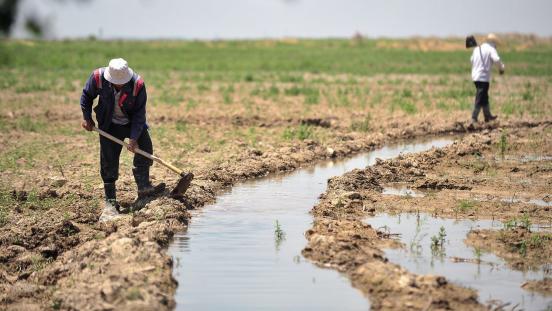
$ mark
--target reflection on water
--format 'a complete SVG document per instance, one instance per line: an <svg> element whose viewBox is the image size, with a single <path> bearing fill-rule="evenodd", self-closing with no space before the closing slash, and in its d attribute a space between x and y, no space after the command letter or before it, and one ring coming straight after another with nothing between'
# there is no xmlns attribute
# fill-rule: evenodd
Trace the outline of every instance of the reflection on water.
<svg viewBox="0 0 552 311"><path fill-rule="evenodd" d="M219 310L224 309L247 310L303 310L307 309L326 310L367 310L369 306L367 299L351 287L347 279L335 271L316 267L302 257L301 251L307 243L303 233L311 226L312 218L309 212L320 194L325 190L328 178L342 174L355 168L363 168L374 163L376 158L392 158L403 152L417 152L429 149L433 146L439 147L452 143L445 138L424 143L387 147L340 162L328 162L306 169L302 169L284 176L280 175L240 184L218 197L216 203L194 212L188 231L176 236L169 249L177 265L173 273L179 284L176 295L177 309L185 310ZM278 239L278 229L283 235Z"/></svg>
<svg viewBox="0 0 552 311"><path fill-rule="evenodd" d="M376 228L385 227L389 232L399 234L405 247L401 249L389 249L385 251L387 257L391 262L401 265L413 273L442 275L451 281L478 290L480 301L485 302L495 299L511 303L511 307L519 303L518 309L522 308L526 310L541 310L552 304L552 299L523 290L520 286L526 281L543 279L550 267L542 267L539 271L523 272L512 270L505 265L504 261L496 256L468 247L464 243L467 233L472 229L498 229L503 228L502 222L487 220L459 220L435 218L427 214L406 214L398 215L380 214L365 221ZM442 226L446 233L445 242L442 248L431 248L432 237L438 237ZM474 260L481 260L480 264L473 263ZM536 226L531 230L539 230ZM469 259L468 263L462 259Z"/></svg>

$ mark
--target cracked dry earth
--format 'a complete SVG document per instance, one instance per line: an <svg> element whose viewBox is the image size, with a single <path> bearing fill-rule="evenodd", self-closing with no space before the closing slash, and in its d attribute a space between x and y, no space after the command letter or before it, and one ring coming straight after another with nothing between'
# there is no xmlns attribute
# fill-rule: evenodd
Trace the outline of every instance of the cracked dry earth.
<svg viewBox="0 0 552 311"><path fill-rule="evenodd" d="M214 200L218 191L239 181L272 173L292 170L318 159L347 156L362 151L366 151L401 138L418 137L446 133L465 133L465 127L457 123L451 124L442 123L433 125L391 129L384 134L379 133L364 135L343 134L329 145L307 140L270 151L242 150L237 159L193 172L197 177L183 199L179 201L162 196L147 203L143 209L106 224L97 223L101 210L99 206L87 206L83 200L96 194L80 188L78 181L54 182L45 184L39 194L40 199L67 197L74 199L71 218L55 207L30 217L25 213L34 211L32 204L26 204L29 199L25 189L14 188L12 194L16 205L9 217L9 224L0 229L0 282L0 308L10 310L171 310L174 306L174 293L177 285L171 274L173 263L167 253L167 245L175 232L185 230L190 216L187 210L198 208ZM315 226L309 234L309 248L304 252L308 257L335 267L351 276L354 285L366 292L371 291L370 297L373 309L398 307L402 304L422 309L427 306L468 308L472 309L483 308L477 303L476 292L449 283L442 277L416 276L386 262L380 247L394 242L354 219L378 207L380 183L394 181L385 177L383 163L375 166L382 169L377 176L354 178L343 185L354 189L365 187L360 194L351 194L335 209L331 202L340 180L345 180L361 173L357 171L330 182L330 191L314 210ZM483 152L492 145L479 142L484 136L493 135L496 124L479 130L488 132L473 138L476 147L465 143L453 148L465 150L465 155L479 146ZM514 129L550 126L547 122L512 121L500 125L505 128ZM416 172L429 169L435 164L420 162L414 173L403 175L414 180L423 180ZM432 161L442 161L447 153L437 156L436 150ZM120 183L124 189L130 188L129 181ZM368 209L362 207L366 199L370 204ZM123 196L122 200L131 201Z"/></svg>
<svg viewBox="0 0 552 311"><path fill-rule="evenodd" d="M388 261L382 249L404 246L388 232L379 231L363 221L367 218L383 212L392 214L425 212L437 217L464 219L496 219L505 222L504 230L472 230L464 243L501 256L513 269L524 270L551 264L552 244L550 231L533 231L534 224L549 226L552 216L549 204L536 205L528 203L529 198L550 202L552 185L552 166L550 158L552 147L552 127L549 122L538 126L487 130L462 137L450 146L421 153L402 156L386 161L378 160L375 165L362 170L354 170L342 176L331 178L328 182L328 188L312 211L314 218L313 227L307 233L308 245L303 251L303 255L321 265L339 270L349 277L353 285L368 296L373 310L474 310L495 309L496 306L481 304L476 291L451 283L441 276L413 274L400 266ZM426 195L418 197L382 195L384 187L396 184L405 185L417 191L425 191ZM526 289L550 295L550 278L519 285ZM519 201L507 200L515 193Z"/></svg>

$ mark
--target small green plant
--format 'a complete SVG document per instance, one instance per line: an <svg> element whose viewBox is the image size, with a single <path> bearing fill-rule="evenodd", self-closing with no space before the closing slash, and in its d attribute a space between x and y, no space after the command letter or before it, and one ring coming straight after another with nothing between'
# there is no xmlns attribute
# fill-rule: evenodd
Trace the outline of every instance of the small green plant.
<svg viewBox="0 0 552 311"><path fill-rule="evenodd" d="M530 82L527 82L525 86L525 89L521 95L523 100L526 101L533 101L535 97L533 93L533 91L532 86Z"/></svg>
<svg viewBox="0 0 552 311"><path fill-rule="evenodd" d="M320 93L317 89L313 89L311 90L305 94L305 98L304 103L308 105L315 105L319 103L320 97Z"/></svg>
<svg viewBox="0 0 552 311"><path fill-rule="evenodd" d="M518 226L521 228L528 230L530 230L531 225L531 221L529 218L528 214L522 214L524 215L520 217Z"/></svg>
<svg viewBox="0 0 552 311"><path fill-rule="evenodd" d="M52 301L52 309L55 310L60 310L62 306L62 300L58 298L57 298Z"/></svg>
<svg viewBox="0 0 552 311"><path fill-rule="evenodd" d="M254 80L254 76L252 74L248 74L244 77L244 81L249 82L253 82Z"/></svg>
<svg viewBox="0 0 552 311"><path fill-rule="evenodd" d="M232 85L227 86L229 87L221 87L219 91L222 93L223 100L224 104L232 104L233 100L233 98L232 96L235 90L234 86Z"/></svg>
<svg viewBox="0 0 552 311"><path fill-rule="evenodd" d="M132 288L130 288L127 293L126 296L127 299L132 301L133 300L138 300L143 298L141 294L139 289L134 287Z"/></svg>
<svg viewBox="0 0 552 311"><path fill-rule="evenodd" d="M278 220L276 220L275 223L275 237L277 240L281 240L285 239L285 233L282 229L280 224Z"/></svg>
<svg viewBox="0 0 552 311"><path fill-rule="evenodd" d="M7 208L3 206L0 206L0 227L3 227L6 223L7 225L8 219L8 215Z"/></svg>
<svg viewBox="0 0 552 311"><path fill-rule="evenodd" d="M285 89L284 94L288 96L297 96L301 94L302 93L302 89L300 87L296 86L292 86L291 88Z"/></svg>
<svg viewBox="0 0 552 311"><path fill-rule="evenodd" d="M480 263L481 262L482 252L481 248L477 247L474 250L474 255L477 262L478 263Z"/></svg>
<svg viewBox="0 0 552 311"><path fill-rule="evenodd" d="M527 244L526 240L522 240L520 243L519 248L519 254L524 257L526 256L527 250Z"/></svg>
<svg viewBox="0 0 552 311"><path fill-rule="evenodd" d="M17 120L16 126L18 130L20 130L30 132L39 132L45 127L45 123L40 121L34 120L31 117L27 116L23 116Z"/></svg>
<svg viewBox="0 0 552 311"><path fill-rule="evenodd" d="M439 231L438 234L431 237L431 245L432 249L435 248L443 248L445 242L446 234L447 236L444 226L441 226Z"/></svg>
<svg viewBox="0 0 552 311"><path fill-rule="evenodd" d="M310 139L314 138L314 132L311 126L305 124L301 124L296 128L286 128L283 133L283 138L287 140L297 139L301 140Z"/></svg>
<svg viewBox="0 0 552 311"><path fill-rule="evenodd" d="M186 104L186 110L191 110L197 107L198 105L197 101L195 99L191 98L189 99L188 100Z"/></svg>
<svg viewBox="0 0 552 311"><path fill-rule="evenodd" d="M545 240L550 240L549 239L549 238L547 239L547 235L542 235L538 233L531 235L530 239L529 240L529 245L534 248L538 248L542 247Z"/></svg>
<svg viewBox="0 0 552 311"><path fill-rule="evenodd" d="M409 89L403 89L402 92L402 97L407 98L411 98L413 95L411 90Z"/></svg>
<svg viewBox="0 0 552 311"><path fill-rule="evenodd" d="M353 121L351 125L351 128L353 131L366 132L370 131L371 127L371 115L367 114L365 118L360 121Z"/></svg>
<svg viewBox="0 0 552 311"><path fill-rule="evenodd" d="M257 146L257 135L256 128L254 127L249 127L246 133L246 138L249 144L254 147Z"/></svg>
<svg viewBox="0 0 552 311"><path fill-rule="evenodd" d="M414 114L417 112L417 108L413 101L408 98L398 97L394 98L392 103L390 107L392 113L395 109L397 107L407 114Z"/></svg>
<svg viewBox="0 0 552 311"><path fill-rule="evenodd" d="M186 132L188 128L188 125L186 121L184 120L177 120L175 125L175 129L179 132Z"/></svg>
<svg viewBox="0 0 552 311"><path fill-rule="evenodd" d="M438 234L431 237L431 243L430 245L433 257L434 256L441 257L441 258L445 256L445 249L444 247L446 235L446 231L444 227L445 226L441 226L439 231Z"/></svg>
<svg viewBox="0 0 552 311"><path fill-rule="evenodd" d="M444 101L438 101L436 105L436 108L442 110L447 111L451 110L451 107Z"/></svg>
<svg viewBox="0 0 552 311"><path fill-rule="evenodd" d="M517 223L516 218L513 218L503 223L504 230L512 230L516 228L517 227Z"/></svg>
<svg viewBox="0 0 552 311"><path fill-rule="evenodd" d="M338 88L336 93L337 99L336 106L339 106L346 107L350 106L351 102L349 98L349 94L350 92L349 88L345 87L341 88L342 87Z"/></svg>
<svg viewBox="0 0 552 311"><path fill-rule="evenodd" d="M465 200L460 200L458 204L454 209L454 210L456 214L461 213L465 213L469 211L475 207L475 202L469 199L463 199Z"/></svg>
<svg viewBox="0 0 552 311"><path fill-rule="evenodd" d="M278 220L276 220L275 223L275 229L274 233L275 243L276 248L278 251L281 244L286 238L285 232L283 230Z"/></svg>
<svg viewBox="0 0 552 311"><path fill-rule="evenodd" d="M424 223L419 214L417 214L416 217L416 224L415 233L411 241L410 242L410 251L417 256L420 256L422 252L422 248L421 243L422 240L425 236L425 234L421 234L423 223Z"/></svg>
<svg viewBox="0 0 552 311"><path fill-rule="evenodd" d="M507 133L503 130L501 133L500 138L498 144L499 150L502 158L503 160L505 156L505 152L506 152L508 148Z"/></svg>
<svg viewBox="0 0 552 311"><path fill-rule="evenodd" d="M515 218L515 217L505 222L504 221L503 228L505 230L513 230L518 228L527 229L529 232L532 224L529 215L525 214L519 218Z"/></svg>
<svg viewBox="0 0 552 311"><path fill-rule="evenodd" d="M32 270L37 272L42 270L46 265L50 264L53 260L52 258L45 258L40 255L33 255L31 258L31 264Z"/></svg>
<svg viewBox="0 0 552 311"><path fill-rule="evenodd" d="M200 93L202 93L211 89L208 85L202 84L198 84L197 87L197 91Z"/></svg>

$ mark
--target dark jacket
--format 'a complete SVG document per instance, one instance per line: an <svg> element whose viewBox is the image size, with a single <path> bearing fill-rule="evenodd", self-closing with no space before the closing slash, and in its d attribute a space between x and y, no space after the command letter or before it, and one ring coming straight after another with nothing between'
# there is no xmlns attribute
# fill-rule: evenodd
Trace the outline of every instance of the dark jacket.
<svg viewBox="0 0 552 311"><path fill-rule="evenodd" d="M115 97L113 91L114 86L103 77L103 68L99 75L100 82L101 87L97 87L99 82L95 79L94 72L89 77L83 89L80 102L84 120L92 120L92 110L93 100L99 96L99 100L94 110L98 124L98 128L107 131L110 127L113 115ZM120 101L121 109L129 119L131 127L130 139L138 140L143 130L147 129L146 118L146 111L147 93L142 79L135 73L131 80L123 86ZM136 96L134 96L135 84L140 80L142 86L138 90Z"/></svg>

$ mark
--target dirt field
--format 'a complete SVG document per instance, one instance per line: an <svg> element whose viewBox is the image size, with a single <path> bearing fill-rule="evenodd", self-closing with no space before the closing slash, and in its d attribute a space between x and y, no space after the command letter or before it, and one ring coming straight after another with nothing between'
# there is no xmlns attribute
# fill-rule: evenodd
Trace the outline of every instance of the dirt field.
<svg viewBox="0 0 552 311"><path fill-rule="evenodd" d="M156 154L197 176L183 201L162 197L154 199L143 208L107 224L98 223L104 191L99 177L97 136L80 129L80 89L91 70L108 63L103 54L90 53L99 42L0 42L3 75L0 79L0 283L0 307L12 310L83 310L172 309L176 284L171 275L172 263L165 250L173 234L186 228L190 210L215 200L217 191L246 179L305 166L320 158L343 157L399 140L443 134L466 134L474 89L469 79L468 51L425 52L379 47L375 41L357 42L349 40L295 42L272 41L195 43L163 42L130 43L112 42L102 45L107 51L125 54L132 67L145 77L148 94L148 120ZM552 49L547 41L538 42L523 51L507 50L503 57L511 69L505 77L496 77L491 90L492 110L501 117L498 122L478 126L462 145L454 147L465 154L433 153L434 164L419 160L416 167L401 167L405 159L380 163L372 171L378 176L366 181L373 211L388 210L396 198L379 196L375 185L403 181L427 188L444 188L436 198L424 197L418 206L443 216L468 217L494 217L505 220L527 214L532 223L551 221L549 211L533 205L497 203L495 199L517 197L550 200L550 160L518 161L528 149L528 155L550 156L550 74ZM309 236L308 258L330 264L350 275L356 287L369 291L372 307L393 308L400 300L389 302L386 281L397 280L390 288L411 301L413 308L422 309L433 296L432 305L478 308L475 292L450 284L441 278L412 275L383 261L381 246L391 242L358 222L340 219L365 215L369 211L342 214L329 203L333 187L315 210L315 225ZM117 194L122 203L132 207L136 191L131 175L132 157L123 153ZM365 261L372 261L396 277L371 286L370 270L359 270ZM468 199L484 196L474 209L453 211L438 202ZM473 242L486 247L500 246L492 232L473 233ZM177 177L160 166L152 167L153 180L174 183ZM338 255L326 247L349 248L350 242L367 249L365 253ZM506 130L507 148L504 159L496 156L501 129ZM336 221L346 229L327 232L326 221ZM526 242L526 257L532 257L534 245ZM173 69L164 60L183 58ZM381 65L391 58L399 65L390 67ZM161 62L153 63L148 55L160 55ZM492 250L507 257L507 247ZM324 205L332 215L320 217ZM498 186L510 181L512 191ZM395 284L416 285L416 291ZM537 248L550 243L544 236ZM519 177L532 183L515 183ZM526 238L521 234L505 240Z"/></svg>
<svg viewBox="0 0 552 311"><path fill-rule="evenodd" d="M550 207L511 201L513 194L522 199L536 198L549 202L552 176L549 155L552 145L552 123L548 122L537 126L486 130L476 134L468 134L449 147L378 162L375 166L362 170L356 170L330 180L328 189L317 206L312 210L315 220L313 228L307 234L309 245L302 251L305 256L325 266L333 267L347 274L352 279L353 284L369 296L373 309L400 309L403 305L415 310L438 309L472 310L485 307L477 303L477 293L448 283L443 277L415 275L398 266L387 261L381 249L388 247L399 247L389 233L376 230L363 222L365 218L380 212L395 213L411 213L426 212L437 217L457 218L494 219L504 221L504 228L498 231L486 230L474 230L468 235L466 243L476 249L492 252L506 260L514 269L525 270L551 263L551 232L532 232L532 224L550 225ZM412 189L431 189L430 194L420 197L382 195L383 187L394 183L409 184ZM523 284L525 288L551 294L547 286L535 286L534 283ZM500 199L511 199L507 203Z"/></svg>

